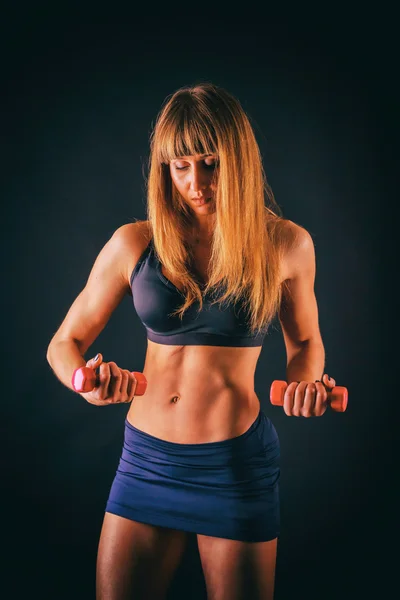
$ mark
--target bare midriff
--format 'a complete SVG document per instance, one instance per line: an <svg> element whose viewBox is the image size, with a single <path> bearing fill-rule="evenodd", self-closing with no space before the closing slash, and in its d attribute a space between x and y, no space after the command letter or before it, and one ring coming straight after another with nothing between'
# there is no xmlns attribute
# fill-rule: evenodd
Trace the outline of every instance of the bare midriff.
<svg viewBox="0 0 400 600"><path fill-rule="evenodd" d="M143 372L148 382L145 394L133 399L126 419L135 427L151 435L166 441L185 444L194 444L220 441L236 437L247 431L258 415L260 408L260 402L254 390L254 375L261 347L183 346L170 346L158 344L147 340L148 345Z"/></svg>
<svg viewBox="0 0 400 600"><path fill-rule="evenodd" d="M147 350L143 372L147 380L147 388L144 396L136 396L132 402L127 417L128 422L137 428L162 440L185 444L214 442L234 438L246 432L258 416L260 409L260 402L254 390L254 375L262 347L229 347L192 345L182 346L157 344L147 339ZM210 255L210 247L200 244L195 251L197 273L204 282L207 276L207 267ZM162 266L163 275L180 289L180 283ZM282 264L284 280L286 267ZM129 265L128 273L132 272L132 265ZM144 244L150 240L148 236Z"/></svg>

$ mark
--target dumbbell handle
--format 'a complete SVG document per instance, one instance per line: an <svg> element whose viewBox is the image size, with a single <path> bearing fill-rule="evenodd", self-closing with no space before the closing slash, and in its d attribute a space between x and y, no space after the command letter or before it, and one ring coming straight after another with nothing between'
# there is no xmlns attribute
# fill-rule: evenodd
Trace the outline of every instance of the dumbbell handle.
<svg viewBox="0 0 400 600"><path fill-rule="evenodd" d="M92 391L99 383L99 377L96 373L94 369L86 366L75 369L72 378L72 385L75 391L79 393L86 393ZM137 381L137 385L135 393L135 396L143 396L147 387L147 380L143 373L137 372L132 372Z"/></svg>
<svg viewBox="0 0 400 600"><path fill-rule="evenodd" d="M332 390L327 393L327 398L331 408L336 412L343 412L346 410L348 401L348 392L347 388L340 386L335 386ZM278 406L283 406L284 400L284 395L288 385L286 381L274 380L270 389L270 400L273 405Z"/></svg>

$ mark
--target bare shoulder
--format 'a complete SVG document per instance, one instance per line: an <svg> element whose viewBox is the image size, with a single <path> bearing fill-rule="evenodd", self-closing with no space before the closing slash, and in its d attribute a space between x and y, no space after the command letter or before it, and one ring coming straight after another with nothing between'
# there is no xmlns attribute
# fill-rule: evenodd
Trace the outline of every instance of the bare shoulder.
<svg viewBox="0 0 400 600"><path fill-rule="evenodd" d="M92 267L86 284L74 301L60 326L54 335L50 343L54 343L64 340L73 340L77 342L83 355L104 328L113 313L126 294L130 292L130 286L127 265L131 268L138 260L146 245L146 240L141 223L130 223L118 227L100 251Z"/></svg>
<svg viewBox="0 0 400 600"><path fill-rule="evenodd" d="M121 241L126 244L134 246L141 243L145 243L149 237L150 232L149 223L148 221L135 221L137 222L132 222L122 225L116 230L114 235L118 236Z"/></svg>
<svg viewBox="0 0 400 600"><path fill-rule="evenodd" d="M148 221L137 221L132 223L128 223L121 226L115 231L114 235L118 240L125 273L128 286L131 274L135 266L151 239L151 233Z"/></svg>
<svg viewBox="0 0 400 600"><path fill-rule="evenodd" d="M282 243L283 245L283 263L284 279L292 279L305 270L315 270L315 252L313 239L308 231L303 227L288 219L283 219L280 225Z"/></svg>

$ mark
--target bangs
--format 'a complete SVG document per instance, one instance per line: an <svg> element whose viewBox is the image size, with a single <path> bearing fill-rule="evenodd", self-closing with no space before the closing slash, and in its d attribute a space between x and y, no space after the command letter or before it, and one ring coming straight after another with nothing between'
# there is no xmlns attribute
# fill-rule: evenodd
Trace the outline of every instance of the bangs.
<svg viewBox="0 0 400 600"><path fill-rule="evenodd" d="M159 125L157 136L157 143L154 149L156 155L159 162L168 164L173 160L180 157L187 156L209 154L214 154L218 156L218 148L217 137L214 126L211 120L195 109L189 110L187 106L180 105L174 115L172 110Z"/></svg>

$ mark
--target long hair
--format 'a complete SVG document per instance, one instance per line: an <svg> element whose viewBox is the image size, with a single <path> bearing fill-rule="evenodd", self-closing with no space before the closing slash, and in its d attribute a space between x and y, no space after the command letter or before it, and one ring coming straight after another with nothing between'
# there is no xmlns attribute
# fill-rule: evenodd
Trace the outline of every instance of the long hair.
<svg viewBox="0 0 400 600"><path fill-rule="evenodd" d="M168 271L181 282L184 290L184 302L171 316L179 315L181 320L185 311L197 300L199 304L199 312L203 307L203 296L219 290L219 297L212 302L241 302L247 316L251 333L266 331L279 308L282 296L280 269L282 254L282 223L284 219L266 178L258 145L248 117L237 99L221 87L206 82L180 88L165 99L150 137L149 172L147 182L147 215L157 256ZM184 237L193 225L193 217L187 204L173 185L169 168L170 161L178 157L198 154L215 154L217 158L214 224L207 284L204 290L191 269L194 254Z"/></svg>

